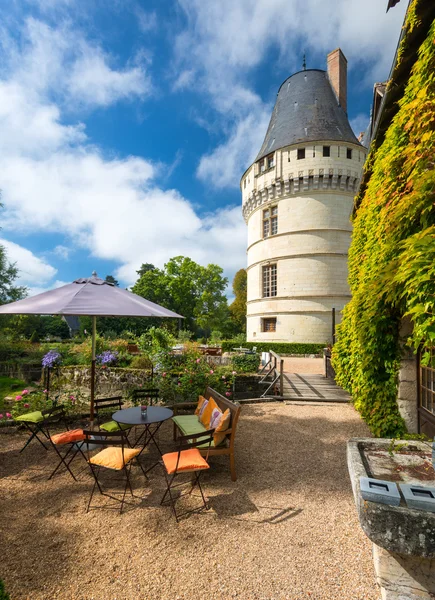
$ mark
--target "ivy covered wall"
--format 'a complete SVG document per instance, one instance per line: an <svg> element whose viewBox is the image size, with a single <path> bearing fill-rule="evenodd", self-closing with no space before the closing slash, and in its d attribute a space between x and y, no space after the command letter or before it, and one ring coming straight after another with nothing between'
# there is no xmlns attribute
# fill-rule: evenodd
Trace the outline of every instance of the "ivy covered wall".
<svg viewBox="0 0 435 600"><path fill-rule="evenodd" d="M413 332L408 342L416 350L421 343L435 342L435 41L435 21L433 21L427 37L418 50L418 55L399 105L399 109L391 123L380 146L372 148L364 168L372 172L355 216L352 242L349 254L349 281L353 297L345 308L332 358L338 381L353 397L355 405L375 436L400 436L406 429L397 405L398 372L400 361L399 325L403 316L409 316L413 323ZM416 9L419 0L413 0L409 9L397 60L402 60L414 28L419 26ZM395 85L394 79L388 85Z"/></svg>

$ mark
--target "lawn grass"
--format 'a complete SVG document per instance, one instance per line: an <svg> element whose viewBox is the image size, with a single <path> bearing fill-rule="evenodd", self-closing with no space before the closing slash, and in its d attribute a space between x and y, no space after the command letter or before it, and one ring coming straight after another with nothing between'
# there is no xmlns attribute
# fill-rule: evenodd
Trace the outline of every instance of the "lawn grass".
<svg viewBox="0 0 435 600"><path fill-rule="evenodd" d="M14 396L21 391L26 388L26 384L23 380L15 378L11 378L6 376L0 376L0 410L4 410L4 398L8 396Z"/></svg>

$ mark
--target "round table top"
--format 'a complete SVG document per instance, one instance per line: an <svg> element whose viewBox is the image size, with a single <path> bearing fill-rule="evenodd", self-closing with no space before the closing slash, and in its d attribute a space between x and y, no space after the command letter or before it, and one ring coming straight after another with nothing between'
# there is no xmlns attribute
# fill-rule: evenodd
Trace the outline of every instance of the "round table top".
<svg viewBox="0 0 435 600"><path fill-rule="evenodd" d="M118 423L132 425L143 425L162 422L169 419L173 416L173 411L167 408L158 406L147 406L147 413L146 417L142 416L141 411L141 407L137 406L117 411L112 415L112 419Z"/></svg>

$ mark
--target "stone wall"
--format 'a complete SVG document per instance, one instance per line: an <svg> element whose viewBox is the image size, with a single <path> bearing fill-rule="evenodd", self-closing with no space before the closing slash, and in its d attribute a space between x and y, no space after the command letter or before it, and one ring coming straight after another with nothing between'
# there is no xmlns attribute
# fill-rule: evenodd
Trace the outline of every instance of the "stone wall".
<svg viewBox="0 0 435 600"><path fill-rule="evenodd" d="M33 364L9 363L0 364L0 375L24 380L27 383L35 382L40 380L42 375L42 367L40 362Z"/></svg>
<svg viewBox="0 0 435 600"><path fill-rule="evenodd" d="M101 368L97 368L96 384L96 395L103 395L111 394L115 395L122 394L128 391L136 388L149 386L151 382L150 372L142 369L134 369L110 367L105 369ZM71 367L62 367L58 370L58 374L53 377L52 382L52 388L64 386L80 389L84 394L89 393L91 380L91 367L73 366Z"/></svg>

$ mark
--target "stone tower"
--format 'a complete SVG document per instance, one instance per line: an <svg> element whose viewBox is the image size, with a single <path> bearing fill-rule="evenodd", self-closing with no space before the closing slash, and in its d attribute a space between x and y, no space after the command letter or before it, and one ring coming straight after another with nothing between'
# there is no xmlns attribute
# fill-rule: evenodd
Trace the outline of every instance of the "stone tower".
<svg viewBox="0 0 435 600"><path fill-rule="evenodd" d="M263 144L254 162L241 177L243 214L248 226L248 267L247 341L275 341L325 343L332 340L332 308L336 308L337 318L350 297L347 281L347 258L351 232L350 218L355 194L367 151L357 140L347 119L347 60L339 48L327 56L327 71L313 69L296 72L281 85Z"/></svg>

